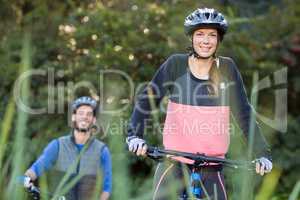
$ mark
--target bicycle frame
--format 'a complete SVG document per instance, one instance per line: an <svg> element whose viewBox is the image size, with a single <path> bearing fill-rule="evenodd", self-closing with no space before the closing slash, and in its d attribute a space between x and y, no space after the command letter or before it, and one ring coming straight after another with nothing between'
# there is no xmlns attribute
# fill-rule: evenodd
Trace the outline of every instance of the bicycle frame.
<svg viewBox="0 0 300 200"><path fill-rule="evenodd" d="M254 171L255 169L255 161L239 161L221 158L206 156L203 154L197 154L191 153L172 150L163 149L158 147L148 146L147 149L147 153L146 153L149 158L156 160L160 160L165 158L170 159L172 159L172 157L181 157L189 159L195 161L193 162L195 163L191 165L197 168L201 168L201 166L206 166L210 164L211 163L217 164L228 167L231 167L235 169L241 169L250 171ZM199 174L197 172L195 173L191 173L190 182L190 188L191 194L195 197L191 199L198 200L202 189L200 189L201 185L200 183L201 179ZM180 200L183 200L190 199L187 195L183 197L179 197Z"/></svg>

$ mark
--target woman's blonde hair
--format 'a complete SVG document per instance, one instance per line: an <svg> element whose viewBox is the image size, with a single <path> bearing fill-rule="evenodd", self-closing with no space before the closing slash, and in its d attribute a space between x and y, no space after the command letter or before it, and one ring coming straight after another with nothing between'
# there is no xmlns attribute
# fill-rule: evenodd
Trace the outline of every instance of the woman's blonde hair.
<svg viewBox="0 0 300 200"><path fill-rule="evenodd" d="M219 92L220 78L219 65L218 67L219 63L218 58L215 57L214 62L213 62L209 72L209 79L211 83L212 88L208 87L208 91L210 95L212 95L217 96Z"/></svg>

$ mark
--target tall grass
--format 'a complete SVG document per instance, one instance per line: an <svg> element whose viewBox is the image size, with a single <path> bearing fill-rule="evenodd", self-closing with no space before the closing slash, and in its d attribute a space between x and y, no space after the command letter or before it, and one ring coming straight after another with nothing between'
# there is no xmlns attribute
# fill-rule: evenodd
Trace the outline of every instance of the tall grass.
<svg viewBox="0 0 300 200"><path fill-rule="evenodd" d="M131 179L128 172L128 164L129 164L127 156L128 156L126 146L124 134L125 131L123 126L119 124L121 118L123 117L121 113L116 113L114 114L107 114L101 117L101 124L106 127L109 127L106 133L107 139L112 158L113 180L113 186L112 199L130 199L130 193L132 184ZM118 86L123 84L117 78L116 80L112 78L111 80L105 80L109 88L106 89L107 93L106 92L105 96L114 96L115 100L111 103L104 104L104 109L109 110L116 110L117 106L116 104L120 99L120 95L123 89Z"/></svg>
<svg viewBox="0 0 300 200"><path fill-rule="evenodd" d="M296 184L293 190L290 195L288 200L297 200L298 199L299 200L300 198L300 194L299 196L300 192L300 179Z"/></svg>
<svg viewBox="0 0 300 200"><path fill-rule="evenodd" d="M15 113L15 105L13 100L13 96L11 96L8 103L1 126L0 145L0 167L1 171L0 176L0 193L4 194L3 187L4 187L7 173L7 166L5 162L7 160L7 156L6 158L5 155L8 150L7 150L9 134L11 131L13 123L13 121Z"/></svg>
<svg viewBox="0 0 300 200"><path fill-rule="evenodd" d="M248 144L247 157L247 161L251 161L253 158L254 139L255 129L255 125L256 121L254 109L256 108L257 102L257 98L256 83L258 83L258 74L259 73L255 72L253 78L253 86L251 92L251 104L253 108L253 111L251 112L251 116L250 120L248 138L247 137ZM241 200L242 199L253 199L254 189L254 174L250 173L245 170L242 174L243 178L242 178L240 183L236 183L238 184L242 184Z"/></svg>
<svg viewBox="0 0 300 200"><path fill-rule="evenodd" d="M24 169L24 154L23 156L24 150L24 142L25 134L27 129L28 113L24 111L23 107L18 107L18 112L16 122L16 126L15 131L17 132L13 135L14 141L13 139L12 154L13 158L11 164L11 175L6 193L6 199L22 199L22 193L18 191L18 187L16 187L16 177L23 173ZM31 69L31 38L30 33L27 32L24 34L23 47L21 55L22 61L20 65L20 69L19 74L21 74ZM13 96L19 96L21 100L25 105L29 104L30 83L30 79L25 79L21 85L20 94L16 94Z"/></svg>
<svg viewBox="0 0 300 200"><path fill-rule="evenodd" d="M263 200L270 199L276 188L278 184L279 180L280 177L282 173L282 169L278 168L279 167L274 167L271 173L265 176L264 181L263 179L262 185L255 198L255 200Z"/></svg>

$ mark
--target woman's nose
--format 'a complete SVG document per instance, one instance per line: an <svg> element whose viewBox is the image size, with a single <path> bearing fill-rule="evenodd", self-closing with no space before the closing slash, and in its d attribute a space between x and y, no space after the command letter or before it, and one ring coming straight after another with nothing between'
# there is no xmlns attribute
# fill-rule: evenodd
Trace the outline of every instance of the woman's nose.
<svg viewBox="0 0 300 200"><path fill-rule="evenodd" d="M203 41L202 42L206 44L209 43L209 39L208 36L204 36L203 39Z"/></svg>

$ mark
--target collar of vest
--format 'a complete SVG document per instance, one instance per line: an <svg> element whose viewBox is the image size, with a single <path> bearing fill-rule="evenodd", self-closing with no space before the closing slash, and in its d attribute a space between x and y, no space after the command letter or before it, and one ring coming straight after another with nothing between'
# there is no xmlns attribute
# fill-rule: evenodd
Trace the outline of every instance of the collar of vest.
<svg viewBox="0 0 300 200"><path fill-rule="evenodd" d="M75 130L72 130L69 135L70 135L70 139L73 144L76 145L77 144L75 140L74 131ZM95 137L91 136L90 136L86 143L84 145L88 144L89 146L95 139Z"/></svg>

